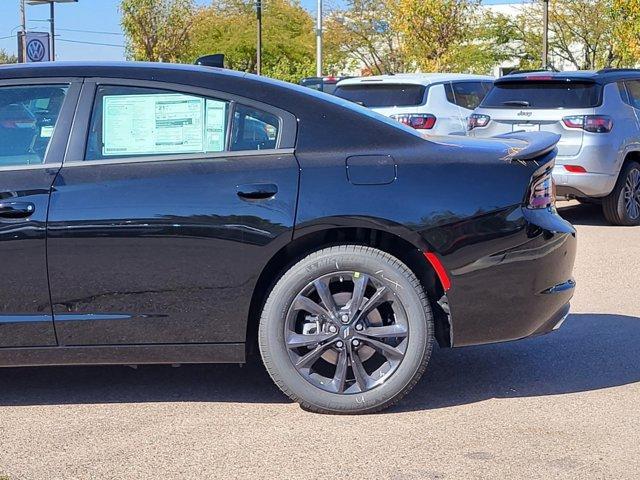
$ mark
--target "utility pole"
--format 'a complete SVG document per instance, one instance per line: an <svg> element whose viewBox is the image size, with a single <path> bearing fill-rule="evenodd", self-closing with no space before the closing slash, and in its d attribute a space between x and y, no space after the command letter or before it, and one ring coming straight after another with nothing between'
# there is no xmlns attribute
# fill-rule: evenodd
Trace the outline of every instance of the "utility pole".
<svg viewBox="0 0 640 480"><path fill-rule="evenodd" d="M262 0L256 0L257 29L257 48L256 67L256 71L257 75L261 75L262 51Z"/></svg>
<svg viewBox="0 0 640 480"><path fill-rule="evenodd" d="M548 51L549 29L549 0L543 0L543 42L542 63L542 67L545 71L548 67Z"/></svg>
<svg viewBox="0 0 640 480"><path fill-rule="evenodd" d="M20 43L21 57L23 62L26 62L26 17L25 4L25 0L20 0L20 6L21 28L21 36Z"/></svg>
<svg viewBox="0 0 640 480"><path fill-rule="evenodd" d="M55 61L56 58L55 53L55 2L51 1L50 4L50 57L51 61Z"/></svg>
<svg viewBox="0 0 640 480"><path fill-rule="evenodd" d="M316 77L322 77L323 73L323 64L322 60L323 48L323 41L322 8L322 0L317 0L317 11L316 34Z"/></svg>

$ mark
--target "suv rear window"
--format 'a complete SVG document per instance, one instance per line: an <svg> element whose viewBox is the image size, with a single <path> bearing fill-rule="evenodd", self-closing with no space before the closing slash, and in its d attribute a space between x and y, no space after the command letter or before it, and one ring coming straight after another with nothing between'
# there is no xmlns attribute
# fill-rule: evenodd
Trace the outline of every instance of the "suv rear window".
<svg viewBox="0 0 640 480"><path fill-rule="evenodd" d="M415 106L423 104L426 87L422 85L412 84L355 84L338 86L335 91L334 95L370 108L382 107L407 106Z"/></svg>
<svg viewBox="0 0 640 480"><path fill-rule="evenodd" d="M515 82L496 83L481 103L481 107L496 108L521 108L554 109L588 108L597 106L600 102L600 87L596 84L591 82L543 81L531 81Z"/></svg>

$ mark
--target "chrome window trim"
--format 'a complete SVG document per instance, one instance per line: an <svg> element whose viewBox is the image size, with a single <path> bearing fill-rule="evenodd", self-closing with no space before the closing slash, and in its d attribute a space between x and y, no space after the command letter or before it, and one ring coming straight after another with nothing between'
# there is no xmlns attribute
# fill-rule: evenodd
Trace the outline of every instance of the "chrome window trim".
<svg viewBox="0 0 640 480"><path fill-rule="evenodd" d="M208 153L199 153L168 155L140 156L134 157L121 157L109 159L97 160L77 160L65 161L64 167L77 167L97 165L113 165L120 164L149 163L185 161L216 159L222 159L232 157L247 157L261 155L275 156L290 155L294 153L294 148L285 148L283 149L255 150L214 152Z"/></svg>
<svg viewBox="0 0 640 480"><path fill-rule="evenodd" d="M75 163L80 158L85 158L89 129L97 88L101 86L122 86L146 88L174 91L178 93L197 95L229 101L231 106L236 103L263 110L276 116L280 119L280 128L277 149L271 150L243 151L238 153L253 155L289 149L293 149L296 143L298 120L292 113L275 106L211 88L206 88L184 84L179 84L154 80L141 80L120 78L98 77L86 77L78 104L64 164ZM190 155L194 158L209 158L212 154L202 152L193 154L180 154L178 159L184 159L185 155ZM133 157L117 157L125 162L118 163L132 163ZM166 155L163 159L168 160L177 156L175 155ZM96 163L96 160L82 160L86 163ZM115 157L108 162L116 163ZM211 153L231 153L231 151ZM148 156L142 161L149 161Z"/></svg>
<svg viewBox="0 0 640 480"><path fill-rule="evenodd" d="M7 171L35 170L48 169L58 169L62 167L62 163L42 163L40 164L23 165L5 166L0 166L0 172Z"/></svg>

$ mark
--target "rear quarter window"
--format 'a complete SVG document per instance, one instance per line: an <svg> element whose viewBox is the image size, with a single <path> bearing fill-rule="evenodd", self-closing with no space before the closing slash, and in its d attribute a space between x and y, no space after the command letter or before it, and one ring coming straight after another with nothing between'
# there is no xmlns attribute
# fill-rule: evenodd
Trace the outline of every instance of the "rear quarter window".
<svg viewBox="0 0 640 480"><path fill-rule="evenodd" d="M425 101L425 95L426 87L422 85L412 84L390 84L386 83L372 84L366 84L339 85L335 90L334 95L369 108L415 106L422 105Z"/></svg>
<svg viewBox="0 0 640 480"><path fill-rule="evenodd" d="M601 87L597 84L590 82L568 81L509 81L511 82L496 83L481 103L481 107L492 108L515 108L556 109L591 108L600 105Z"/></svg>
<svg viewBox="0 0 640 480"><path fill-rule="evenodd" d="M492 85L490 82L453 82L445 84L445 91L448 102L466 109L472 110L478 107L490 89Z"/></svg>

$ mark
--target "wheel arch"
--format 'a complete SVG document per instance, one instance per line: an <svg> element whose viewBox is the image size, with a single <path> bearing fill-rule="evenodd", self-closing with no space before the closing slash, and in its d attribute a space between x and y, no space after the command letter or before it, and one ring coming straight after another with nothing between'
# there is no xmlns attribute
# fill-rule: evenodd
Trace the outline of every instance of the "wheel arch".
<svg viewBox="0 0 640 480"><path fill-rule="evenodd" d="M257 337L260 318L263 306L277 280L293 265L312 252L335 245L354 244L367 246L379 249L393 255L407 265L419 279L429 298L433 313L436 339L441 347L451 347L451 322L450 318L438 301L445 295L445 290L434 267L425 259L424 252L430 249L423 242L411 241L406 238L412 232L404 232L405 236L370 226L348 226L336 225L330 226L313 225L294 236L293 240L274 254L261 272L253 292L247 321L246 344L248 357L257 352Z"/></svg>

